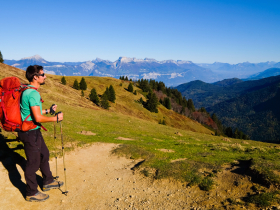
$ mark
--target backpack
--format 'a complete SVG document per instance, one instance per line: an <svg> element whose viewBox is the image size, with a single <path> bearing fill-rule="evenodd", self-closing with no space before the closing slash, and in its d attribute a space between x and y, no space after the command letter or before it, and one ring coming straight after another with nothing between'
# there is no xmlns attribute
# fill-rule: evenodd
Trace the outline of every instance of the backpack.
<svg viewBox="0 0 280 210"><path fill-rule="evenodd" d="M33 89L38 90L34 87L30 87L26 85L22 85L20 82L19 78L15 77L9 77L2 79L0 82L0 113L1 127L6 131L12 132L15 131L24 131L24 132L29 130L34 129L39 125L42 126L40 125L42 124L31 121L26 121L30 116L30 115L23 121L22 121L20 109L20 102L22 93L27 89ZM45 129L43 126L41 128Z"/></svg>

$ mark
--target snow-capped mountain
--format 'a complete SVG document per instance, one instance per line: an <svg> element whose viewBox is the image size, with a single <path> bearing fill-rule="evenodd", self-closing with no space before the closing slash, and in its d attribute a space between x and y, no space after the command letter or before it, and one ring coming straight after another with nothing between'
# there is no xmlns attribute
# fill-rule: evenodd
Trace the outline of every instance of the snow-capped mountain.
<svg viewBox="0 0 280 210"><path fill-rule="evenodd" d="M121 76L127 76L132 79L154 79L158 81L163 81L168 86L177 86L177 85L195 80L201 80L205 82L212 83L224 79L236 77L240 78L244 78L256 73L267 69L279 64L272 62L261 63L255 64L247 62L238 64L221 63L217 62L212 64L196 64L190 61L178 60L170 60L158 61L152 58L136 59L138 58L120 57L114 62L97 58L91 61L79 62L50 62L37 55L31 57L27 57L20 60L5 60L6 64L11 65L24 70L30 65L42 65L46 73L59 75L72 76L107 76L117 78Z"/></svg>
<svg viewBox="0 0 280 210"><path fill-rule="evenodd" d="M42 65L46 73L59 75L74 76L72 75L85 76L108 76L118 78L121 76L127 76L132 79L153 79L165 82L166 85L171 86L198 79L209 82L213 82L219 80L211 70L200 67L190 61L174 60L170 60L158 61L152 58L136 59L138 58L120 57L114 62L97 58L93 60L84 62L50 62L37 55L31 57L27 57L17 61L13 60L5 60L5 64L11 65L24 70L30 65Z"/></svg>

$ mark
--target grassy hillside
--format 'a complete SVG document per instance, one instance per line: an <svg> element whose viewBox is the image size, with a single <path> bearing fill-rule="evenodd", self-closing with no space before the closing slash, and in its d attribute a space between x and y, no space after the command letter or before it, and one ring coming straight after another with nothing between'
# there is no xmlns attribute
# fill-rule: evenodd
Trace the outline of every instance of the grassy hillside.
<svg viewBox="0 0 280 210"><path fill-rule="evenodd" d="M126 156L133 159L143 159L132 170L138 170L145 175L156 179L173 177L191 186L196 184L203 190L215 189L220 175L226 166L230 165L240 166L245 163L245 169L242 173L246 176L253 177L250 186L255 186L256 190L260 186L268 193L273 193L280 183L280 164L278 160L280 149L279 145L252 141L244 141L236 139L228 139L212 135L210 131L198 123L164 108L163 106L159 106L159 113L151 113L136 102L140 97L144 98L139 92L136 96L124 89L129 85L125 82L120 86L121 81L116 79L95 77L85 77L88 87L85 96L89 94L90 88L95 87L98 94L102 94L109 85L113 85L116 92L116 103L112 105L109 111L96 106L87 99L81 96L80 91L75 90L68 85L64 86L60 82L61 76L47 75L46 85L39 88L44 101L43 108L55 103L58 105L58 109L64 112L63 131L66 151L71 150L79 146L87 145L93 142L107 142L121 144L113 153ZM0 158L9 154L5 148L10 147L24 157L21 143L13 142L14 136L10 133L1 131L0 148ZM55 145L53 138L53 123L46 123L47 132L42 131L47 145L53 157L60 144L59 138ZM0 63L0 79L9 76L17 76L25 83L23 71ZM81 80L81 77L66 77L67 83L72 85L75 79ZM159 119L165 119L167 126L158 124ZM254 202L254 195L250 195L246 202ZM243 180L227 180L232 182L238 181L242 186ZM56 124L58 130L60 124Z"/></svg>

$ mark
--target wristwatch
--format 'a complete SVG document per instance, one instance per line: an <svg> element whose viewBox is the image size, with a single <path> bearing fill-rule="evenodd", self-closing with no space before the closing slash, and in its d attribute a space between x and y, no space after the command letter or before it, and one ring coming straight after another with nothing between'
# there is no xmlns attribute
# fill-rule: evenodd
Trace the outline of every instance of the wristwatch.
<svg viewBox="0 0 280 210"><path fill-rule="evenodd" d="M45 110L46 114L48 114L48 110L46 108Z"/></svg>

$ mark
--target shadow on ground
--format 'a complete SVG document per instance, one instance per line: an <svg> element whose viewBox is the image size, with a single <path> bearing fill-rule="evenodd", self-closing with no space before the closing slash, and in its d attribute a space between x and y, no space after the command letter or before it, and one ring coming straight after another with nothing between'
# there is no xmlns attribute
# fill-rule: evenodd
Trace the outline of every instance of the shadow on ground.
<svg viewBox="0 0 280 210"><path fill-rule="evenodd" d="M25 170L26 162L25 158L14 151L24 149L21 143L14 148L10 148L8 145L10 141L11 142L17 141L16 139L12 140L10 139L6 139L0 132L0 161L3 165L6 170L7 170L10 181L13 185L15 187L19 190L23 197L25 198L26 194L26 185L22 180L22 178L16 166L17 164L21 167L23 171ZM42 177L41 177L37 175L37 181L39 186L42 186L43 180L42 182Z"/></svg>

